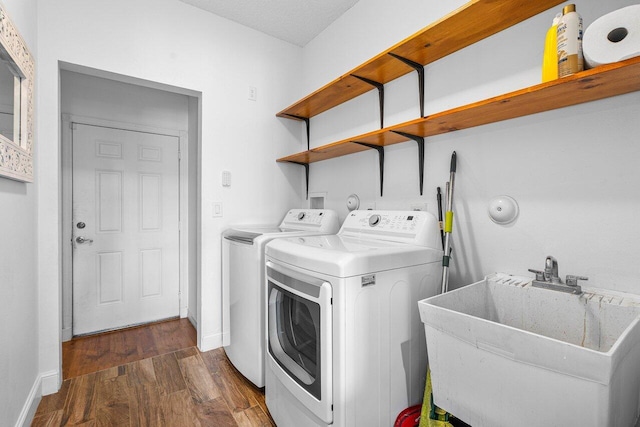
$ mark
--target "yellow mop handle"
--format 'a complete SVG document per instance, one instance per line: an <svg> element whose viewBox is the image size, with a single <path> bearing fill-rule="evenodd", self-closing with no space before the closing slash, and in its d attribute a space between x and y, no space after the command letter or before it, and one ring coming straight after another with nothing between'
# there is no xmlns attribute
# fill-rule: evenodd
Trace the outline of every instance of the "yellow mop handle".
<svg viewBox="0 0 640 427"><path fill-rule="evenodd" d="M445 214L445 227L444 229L445 233L451 233L453 228L453 218L454 214L453 211L447 211Z"/></svg>

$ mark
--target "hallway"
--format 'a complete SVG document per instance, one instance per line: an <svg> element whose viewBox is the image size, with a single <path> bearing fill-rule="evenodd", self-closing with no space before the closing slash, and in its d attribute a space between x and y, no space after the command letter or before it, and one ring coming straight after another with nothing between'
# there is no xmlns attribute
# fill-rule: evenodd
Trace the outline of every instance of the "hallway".
<svg viewBox="0 0 640 427"><path fill-rule="evenodd" d="M240 427L273 426L264 402L264 392L254 386L238 373L228 360L222 348L202 353L195 346L195 331L187 319L177 319L135 328L75 339L63 344L63 372L65 380L59 392L42 398L33 421L32 426L157 426L236 426Z"/></svg>

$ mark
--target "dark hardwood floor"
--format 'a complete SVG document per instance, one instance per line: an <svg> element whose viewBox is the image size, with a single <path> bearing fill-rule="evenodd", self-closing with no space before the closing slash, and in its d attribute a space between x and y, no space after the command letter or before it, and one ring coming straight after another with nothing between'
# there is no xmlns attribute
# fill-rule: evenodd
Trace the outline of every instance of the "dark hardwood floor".
<svg viewBox="0 0 640 427"><path fill-rule="evenodd" d="M201 353L196 346L196 333L187 319L180 319L77 339L63 344L63 385L58 393L43 397L31 426L116 426L120 427L165 426L169 427L208 426L236 426L240 427L275 426L266 409L263 392L248 381L232 366L221 348Z"/></svg>
<svg viewBox="0 0 640 427"><path fill-rule="evenodd" d="M62 344L63 356L63 378L67 379L140 360L183 349L197 345L196 330L187 318L166 321L94 335L76 338Z"/></svg>

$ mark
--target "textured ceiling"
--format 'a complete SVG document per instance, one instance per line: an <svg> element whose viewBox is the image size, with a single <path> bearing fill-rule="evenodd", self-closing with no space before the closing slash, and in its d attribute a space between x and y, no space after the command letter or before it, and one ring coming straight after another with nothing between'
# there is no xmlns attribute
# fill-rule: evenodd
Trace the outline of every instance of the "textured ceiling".
<svg viewBox="0 0 640 427"><path fill-rule="evenodd" d="M179 0L186 3L249 27L264 33L299 46L304 46L336 19L353 6L359 0Z"/></svg>

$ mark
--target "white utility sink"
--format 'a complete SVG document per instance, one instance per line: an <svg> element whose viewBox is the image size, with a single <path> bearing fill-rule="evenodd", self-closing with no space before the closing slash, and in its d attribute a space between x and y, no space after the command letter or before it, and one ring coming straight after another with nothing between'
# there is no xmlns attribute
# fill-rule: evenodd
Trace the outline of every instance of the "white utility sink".
<svg viewBox="0 0 640 427"><path fill-rule="evenodd" d="M640 412L640 298L629 294L607 294L586 289L582 296L531 287L531 279L500 274L488 276L485 280L418 302L425 330L435 403L474 427L529 426L632 427L637 423Z"/></svg>

